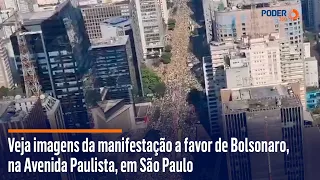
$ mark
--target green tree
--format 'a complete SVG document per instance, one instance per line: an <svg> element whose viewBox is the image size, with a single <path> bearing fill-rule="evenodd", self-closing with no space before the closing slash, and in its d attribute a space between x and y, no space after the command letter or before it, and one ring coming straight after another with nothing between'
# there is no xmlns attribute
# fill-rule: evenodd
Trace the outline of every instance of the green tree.
<svg viewBox="0 0 320 180"><path fill-rule="evenodd" d="M163 97L165 93L166 89L166 87L164 83L162 82L160 83L159 83L154 87L154 91L158 96Z"/></svg>
<svg viewBox="0 0 320 180"><path fill-rule="evenodd" d="M170 30L174 30L176 22L176 20L174 19L169 19L168 22L168 29Z"/></svg>
<svg viewBox="0 0 320 180"><path fill-rule="evenodd" d="M169 59L162 59L163 64L169 64L171 61L170 57Z"/></svg>
<svg viewBox="0 0 320 180"><path fill-rule="evenodd" d="M173 7L173 3L169 0L167 0L167 9L169 9Z"/></svg>
<svg viewBox="0 0 320 180"><path fill-rule="evenodd" d="M171 52L172 48L172 46L170 45L166 45L165 48L165 52Z"/></svg>
<svg viewBox="0 0 320 180"><path fill-rule="evenodd" d="M218 6L218 11L223 11L225 8L224 4L221 2Z"/></svg>
<svg viewBox="0 0 320 180"><path fill-rule="evenodd" d="M168 20L168 24L176 24L176 20L171 18L169 19Z"/></svg>
<svg viewBox="0 0 320 180"><path fill-rule="evenodd" d="M171 62L171 60L172 54L168 52L166 52L162 54L161 59L164 64L167 64Z"/></svg>
<svg viewBox="0 0 320 180"><path fill-rule="evenodd" d="M100 93L93 89L88 89L90 90L86 90L85 95L85 100L87 104L89 107L93 107L96 106L99 101L101 101L101 97Z"/></svg>
<svg viewBox="0 0 320 180"><path fill-rule="evenodd" d="M175 15L177 14L177 7L174 7L172 11L172 14Z"/></svg>
<svg viewBox="0 0 320 180"><path fill-rule="evenodd" d="M147 68L143 68L141 72L142 74L142 81L144 89L145 94L152 94L150 93L154 94L154 90L155 86L161 82L160 78L151 70Z"/></svg>
<svg viewBox="0 0 320 180"><path fill-rule="evenodd" d="M9 90L9 89L4 87L3 85L0 89L0 96L1 98L5 96L8 96Z"/></svg>

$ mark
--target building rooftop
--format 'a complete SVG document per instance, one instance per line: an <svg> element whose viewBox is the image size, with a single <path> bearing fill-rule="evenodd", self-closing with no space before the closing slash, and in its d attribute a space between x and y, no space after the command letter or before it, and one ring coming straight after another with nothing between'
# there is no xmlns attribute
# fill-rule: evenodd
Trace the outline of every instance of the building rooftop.
<svg viewBox="0 0 320 180"><path fill-rule="evenodd" d="M99 107L104 110L103 111L103 112L107 112L108 111L119 103L122 102L122 99L117 99L113 100L106 100L98 103Z"/></svg>
<svg viewBox="0 0 320 180"><path fill-rule="evenodd" d="M89 4L80 3L80 8L83 9L101 8L102 8L114 5L129 5L129 2L131 2L127 0L124 0L120 1L116 1L107 3Z"/></svg>
<svg viewBox="0 0 320 180"><path fill-rule="evenodd" d="M217 51L231 49L236 49L243 50L251 48L249 47L261 46L259 45L264 45L267 47L271 47L278 46L279 44L279 34L277 33L272 33L264 35L260 35L257 37L250 37L246 35L242 36L242 38L235 40L224 42L220 42L212 41L210 44L210 50L213 51Z"/></svg>
<svg viewBox="0 0 320 180"><path fill-rule="evenodd" d="M32 12L24 13L20 13L20 17L22 18L24 26L25 25L35 25L40 24L45 20L53 16L56 11L50 10L48 11ZM7 20L2 23L2 26L11 26L15 24L15 19L14 15L10 17Z"/></svg>
<svg viewBox="0 0 320 180"><path fill-rule="evenodd" d="M305 61L316 61L318 60L314 57L308 57L310 58L305 58Z"/></svg>
<svg viewBox="0 0 320 180"><path fill-rule="evenodd" d="M261 8L276 7L292 5L295 5L299 3L296 1L289 0L285 1L279 0L231 0L233 1L229 1L229 5L223 10L219 10L219 12L228 12L244 10L250 10L252 6L252 4L255 4L257 9Z"/></svg>
<svg viewBox="0 0 320 180"><path fill-rule="evenodd" d="M293 84L280 84L271 86L259 86L247 88L243 88L225 89L221 90L221 95L223 99L223 108L225 113L228 113L236 111L255 111L264 110L272 108L273 109L281 107L292 107L301 106L300 100L294 92L294 88L299 87L298 83L292 85L296 87L293 88L291 85Z"/></svg>
<svg viewBox="0 0 320 180"><path fill-rule="evenodd" d="M51 17L56 13L60 11L70 2L68 1L64 1L64 2L56 6L55 10L50 10L33 12L21 13L19 13L23 21L23 25L36 25L40 24L45 20ZM1 26L14 26L15 24L15 15L13 15L10 17L1 24Z"/></svg>
<svg viewBox="0 0 320 180"><path fill-rule="evenodd" d="M130 27L131 23L131 19L130 18L122 17L118 16L120 17L113 17L109 18L101 23L104 24L117 27Z"/></svg>
<svg viewBox="0 0 320 180"><path fill-rule="evenodd" d="M20 121L24 119L24 118L28 113L28 112L20 110L17 110L15 106L15 102L13 101L1 101L0 104L0 123L3 123L15 121Z"/></svg>
<svg viewBox="0 0 320 180"><path fill-rule="evenodd" d="M91 45L90 50L92 49L99 48L104 48L108 47L121 46L126 45L127 42L129 38L129 36L127 35L123 36L113 37L112 38L106 39L97 39L92 41Z"/></svg>

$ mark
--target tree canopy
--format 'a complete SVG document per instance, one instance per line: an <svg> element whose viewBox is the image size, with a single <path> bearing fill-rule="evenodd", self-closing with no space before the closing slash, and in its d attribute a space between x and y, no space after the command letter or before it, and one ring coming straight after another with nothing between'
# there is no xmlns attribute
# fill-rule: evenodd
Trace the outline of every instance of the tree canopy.
<svg viewBox="0 0 320 180"><path fill-rule="evenodd" d="M147 68L143 68L142 71L142 80L145 94L151 94L161 96L163 96L165 90L165 86L164 83L162 83L160 78L158 77L156 73L155 73L151 70ZM163 89L164 87L164 91Z"/></svg>
<svg viewBox="0 0 320 180"><path fill-rule="evenodd" d="M161 57L162 62L165 64L167 64L171 62L171 60L172 54L168 52L164 52Z"/></svg>
<svg viewBox="0 0 320 180"><path fill-rule="evenodd" d="M166 87L164 83L162 82L158 84L157 84L154 89L155 93L161 97L163 97L165 93L166 89Z"/></svg>
<svg viewBox="0 0 320 180"><path fill-rule="evenodd" d="M20 95L24 95L24 94L21 88L19 87L17 87L13 89L9 89L3 86L0 88L0 97L1 99L6 96L13 96Z"/></svg>
<svg viewBox="0 0 320 180"><path fill-rule="evenodd" d="M173 30L175 28L176 20L174 19L169 19L168 22L168 28L169 30Z"/></svg>
<svg viewBox="0 0 320 180"><path fill-rule="evenodd" d="M172 48L172 46L170 45L166 45L165 48L165 52L171 52Z"/></svg>
<svg viewBox="0 0 320 180"><path fill-rule="evenodd" d="M88 89L87 91L86 89L85 96L85 100L88 106L91 107L96 106L99 101L101 101L101 97L100 93L96 90L92 89Z"/></svg>

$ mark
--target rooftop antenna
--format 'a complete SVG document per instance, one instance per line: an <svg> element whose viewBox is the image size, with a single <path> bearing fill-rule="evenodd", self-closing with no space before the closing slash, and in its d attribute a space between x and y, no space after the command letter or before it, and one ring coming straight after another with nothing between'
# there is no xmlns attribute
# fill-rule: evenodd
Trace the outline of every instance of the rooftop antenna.
<svg viewBox="0 0 320 180"><path fill-rule="evenodd" d="M31 59L30 51L29 51L26 39L24 32L24 28L23 25L24 23L22 18L19 12L18 2L17 1L19 0L15 0L16 11L14 17L15 17L15 21L16 35L18 43L20 55L20 60L21 60L23 76L26 94L27 98L28 97L34 96L39 97L41 93L41 89L35 68Z"/></svg>

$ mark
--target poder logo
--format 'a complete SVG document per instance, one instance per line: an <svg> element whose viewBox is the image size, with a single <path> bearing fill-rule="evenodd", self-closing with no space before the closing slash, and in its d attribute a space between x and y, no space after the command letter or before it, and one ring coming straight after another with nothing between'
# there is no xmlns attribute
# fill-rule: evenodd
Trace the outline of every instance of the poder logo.
<svg viewBox="0 0 320 180"><path fill-rule="evenodd" d="M300 14L298 10L296 9L292 9L291 11L283 10L262 10L261 13L262 16L278 16L280 19L280 21L289 21L287 20L296 21L300 16Z"/></svg>

